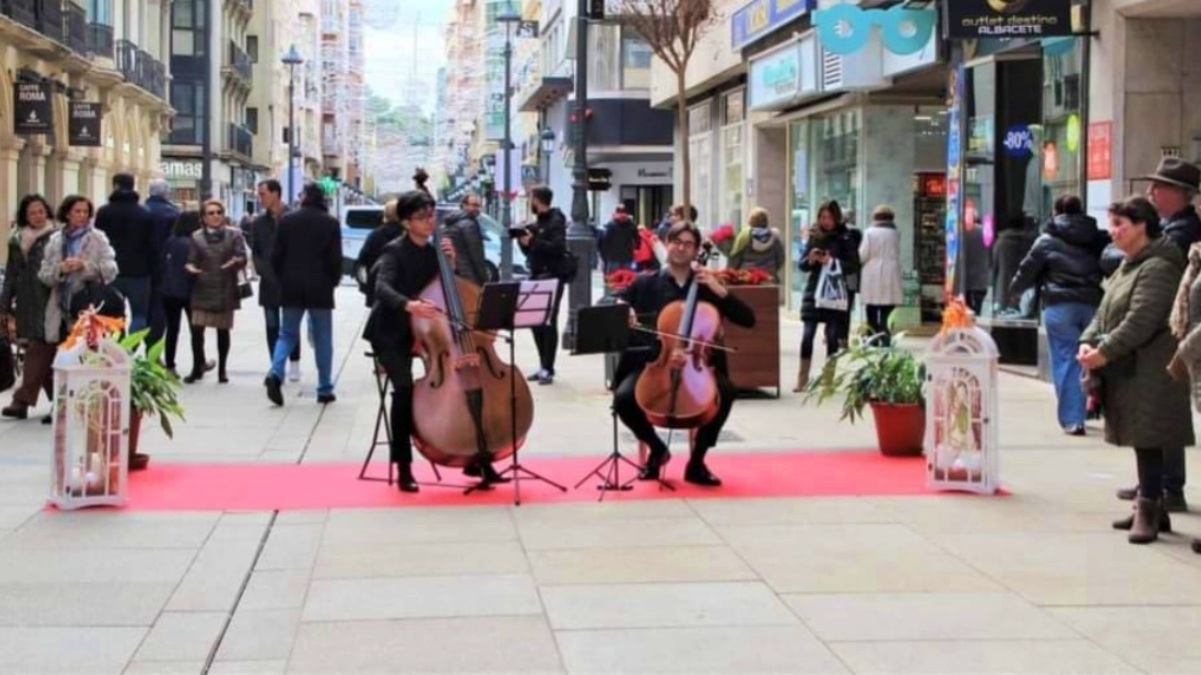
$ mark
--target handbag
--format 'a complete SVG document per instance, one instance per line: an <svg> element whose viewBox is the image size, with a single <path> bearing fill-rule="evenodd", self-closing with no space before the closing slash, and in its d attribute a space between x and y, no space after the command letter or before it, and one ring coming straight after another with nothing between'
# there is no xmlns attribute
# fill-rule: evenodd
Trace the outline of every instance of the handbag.
<svg viewBox="0 0 1201 675"><path fill-rule="evenodd" d="M16 367L16 359L11 345L6 335L0 335L0 392L5 391L13 387L16 383L17 370Z"/></svg>
<svg viewBox="0 0 1201 675"><path fill-rule="evenodd" d="M254 293L253 287L244 269L238 271L238 284L237 289L239 299L247 299L253 297Z"/></svg>
<svg viewBox="0 0 1201 675"><path fill-rule="evenodd" d="M90 307L94 307L99 315L112 318L124 319L126 314L125 297L115 286L96 281L88 281L70 297L68 304L69 319L68 326L84 311Z"/></svg>
<svg viewBox="0 0 1201 675"><path fill-rule="evenodd" d="M837 258L831 258L822 268L815 294L815 306L819 309L826 309L835 311L846 312L849 305L847 283L842 271L841 264Z"/></svg>

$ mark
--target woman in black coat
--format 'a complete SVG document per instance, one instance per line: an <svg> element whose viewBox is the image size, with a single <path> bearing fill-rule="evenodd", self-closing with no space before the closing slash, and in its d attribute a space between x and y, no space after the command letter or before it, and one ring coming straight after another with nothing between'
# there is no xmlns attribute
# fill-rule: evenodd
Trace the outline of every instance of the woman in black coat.
<svg viewBox="0 0 1201 675"><path fill-rule="evenodd" d="M799 264L799 269L809 275L807 281L802 303L801 318L804 326L800 352L801 360L794 392L802 392L807 386L818 324L824 324L827 355L832 356L844 345L849 335L850 321L850 302L849 291L845 310L817 307L816 297L823 268L830 262L835 260L839 262L844 280L858 273L859 262L857 242L848 229L840 206L837 201L832 200L821 205L817 213L818 227L810 236L806 244L804 257Z"/></svg>
<svg viewBox="0 0 1201 675"><path fill-rule="evenodd" d="M206 360L203 329L192 326L191 297L194 281L186 268L192 245L192 237L201 227L201 217L198 211L186 211L179 216L165 245L161 291L166 324L164 358L167 369L177 373L176 360L178 341L181 331L181 319L186 316L190 332L193 363L192 372L207 372L215 367L214 363Z"/></svg>

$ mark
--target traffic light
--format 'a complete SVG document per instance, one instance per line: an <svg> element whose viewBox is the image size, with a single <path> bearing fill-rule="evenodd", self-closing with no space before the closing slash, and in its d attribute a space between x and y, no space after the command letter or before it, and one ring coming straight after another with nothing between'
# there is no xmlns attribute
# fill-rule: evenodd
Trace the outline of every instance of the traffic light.
<svg viewBox="0 0 1201 675"><path fill-rule="evenodd" d="M604 168L589 168L587 173L588 191L608 191L611 187L611 170Z"/></svg>

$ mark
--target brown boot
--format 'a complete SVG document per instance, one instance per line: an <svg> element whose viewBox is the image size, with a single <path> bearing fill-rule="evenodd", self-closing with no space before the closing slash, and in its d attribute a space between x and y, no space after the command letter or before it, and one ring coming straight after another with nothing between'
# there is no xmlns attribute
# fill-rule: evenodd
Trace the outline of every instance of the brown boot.
<svg viewBox="0 0 1201 675"><path fill-rule="evenodd" d="M1135 519L1134 510L1133 508L1131 514L1125 518L1113 521L1112 524L1113 529L1128 531L1132 529ZM1169 514L1166 509L1159 509L1159 532L1164 533L1172 533L1172 528Z"/></svg>
<svg viewBox="0 0 1201 675"><path fill-rule="evenodd" d="M1161 503L1157 500L1144 499L1140 497L1136 502L1133 525L1128 536L1128 541L1133 544L1146 544L1157 540L1160 531L1159 522L1159 515L1162 511Z"/></svg>
<svg viewBox="0 0 1201 675"><path fill-rule="evenodd" d="M806 390L808 385L811 366L811 359L802 359L798 370L796 386L793 390L794 393L802 393Z"/></svg>

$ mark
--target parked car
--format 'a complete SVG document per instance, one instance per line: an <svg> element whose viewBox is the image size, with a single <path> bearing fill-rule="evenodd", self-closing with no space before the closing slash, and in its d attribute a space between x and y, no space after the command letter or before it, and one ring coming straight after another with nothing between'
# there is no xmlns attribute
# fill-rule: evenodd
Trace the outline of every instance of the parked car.
<svg viewBox="0 0 1201 675"><path fill-rule="evenodd" d="M347 207L341 220L343 256L343 272L347 275L352 274L353 265L368 235L383 222L383 207L376 205ZM501 244L508 235L497 221L487 215L481 214L479 220L484 238L485 257L493 280L498 279L501 256ZM514 277L521 278L528 276L525 258L520 248L513 244L513 269ZM439 226L451 215L458 212L458 207L441 204L436 207Z"/></svg>

